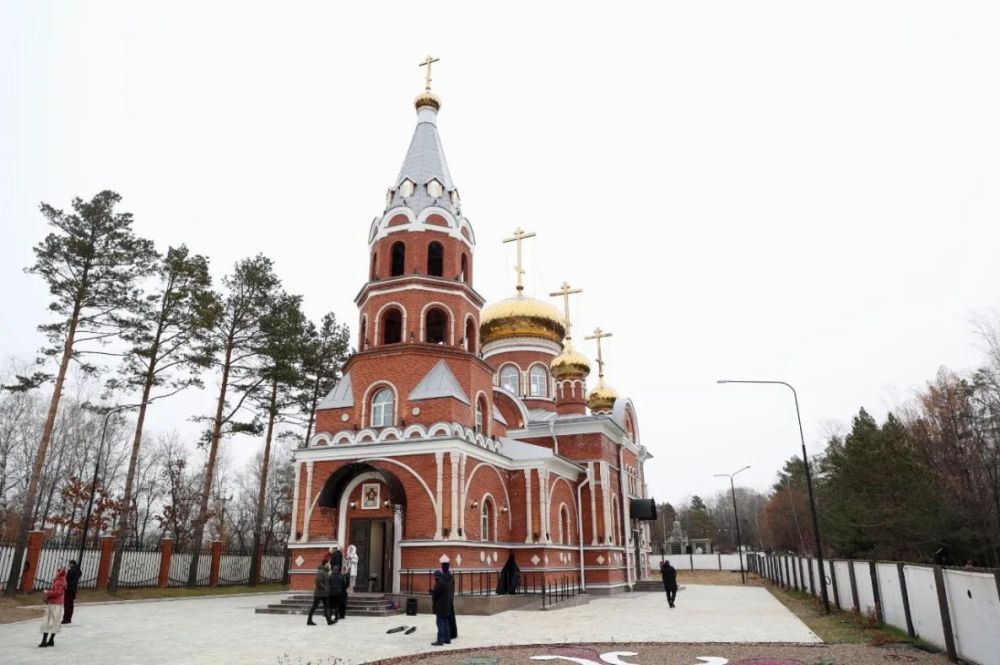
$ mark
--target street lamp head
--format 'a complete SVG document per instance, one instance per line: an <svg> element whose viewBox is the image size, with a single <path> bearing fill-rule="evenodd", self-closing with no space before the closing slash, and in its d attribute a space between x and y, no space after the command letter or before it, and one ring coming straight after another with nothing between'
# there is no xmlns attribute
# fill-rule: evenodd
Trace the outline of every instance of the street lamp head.
<svg viewBox="0 0 1000 665"><path fill-rule="evenodd" d="M730 474L714 474L714 477L730 477Z"/></svg>
<svg viewBox="0 0 1000 665"><path fill-rule="evenodd" d="M740 469L732 474L734 476L752 467L749 465L746 466Z"/></svg>

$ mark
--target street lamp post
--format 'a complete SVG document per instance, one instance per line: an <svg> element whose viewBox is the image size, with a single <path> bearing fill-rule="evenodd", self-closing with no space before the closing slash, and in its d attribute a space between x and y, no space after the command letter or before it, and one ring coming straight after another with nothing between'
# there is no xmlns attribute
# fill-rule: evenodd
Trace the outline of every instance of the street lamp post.
<svg viewBox="0 0 1000 665"><path fill-rule="evenodd" d="M816 554L819 571L821 597L824 613L829 614L830 608L819 526L813 486L804 437L797 393L792 385L784 381L764 380L718 380L717 383L722 384L732 383L747 384L782 385L791 390L793 394L801 443L804 468L813 526Z"/></svg>
<svg viewBox="0 0 1000 665"><path fill-rule="evenodd" d="M78 564L83 567L83 560L86 543L94 502L99 474L99 467L107 431L109 419L111 415L120 411L142 406L142 403L138 404L119 405L108 410L104 418L99 446L96 457L94 471L90 488L90 492L86 514L83 525L81 540L78 557Z"/></svg>
<svg viewBox="0 0 1000 665"><path fill-rule="evenodd" d="M743 584L745 584L745 576L743 556L741 542L741 536L737 505L735 494L734 476L750 468L749 465L729 474L715 474L716 477L727 477L730 479L735 521L737 548L739 555L741 579Z"/></svg>

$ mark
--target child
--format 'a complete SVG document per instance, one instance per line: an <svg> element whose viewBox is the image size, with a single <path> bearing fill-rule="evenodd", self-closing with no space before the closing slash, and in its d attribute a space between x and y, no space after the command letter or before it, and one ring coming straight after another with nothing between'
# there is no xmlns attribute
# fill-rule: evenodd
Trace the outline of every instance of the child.
<svg viewBox="0 0 1000 665"><path fill-rule="evenodd" d="M64 609L65 592L67 587L65 567L60 566L56 573L51 589L44 591L43 595L47 604L40 631L44 634L39 647L54 647L54 635L60 632Z"/></svg>

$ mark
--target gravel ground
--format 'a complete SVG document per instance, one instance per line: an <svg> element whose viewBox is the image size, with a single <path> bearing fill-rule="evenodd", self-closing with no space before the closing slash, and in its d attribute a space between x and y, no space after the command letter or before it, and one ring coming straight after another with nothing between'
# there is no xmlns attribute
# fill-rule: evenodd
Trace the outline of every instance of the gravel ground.
<svg viewBox="0 0 1000 665"><path fill-rule="evenodd" d="M690 644L638 643L614 643L610 644L524 646L427 653L400 658L376 661L369 665L398 665L417 662L423 665L509 665L534 664L546 661L560 663L574 662L578 665L617 663L632 665L722 665L728 661L731 665L862 665L886 664L949 665L947 660L942 654L931 654L909 646L877 647L856 644L810 645L717 643ZM534 658L539 656L561 656L562 658ZM609 655L613 651L618 653L617 660ZM637 655L626 655L621 652L630 652Z"/></svg>

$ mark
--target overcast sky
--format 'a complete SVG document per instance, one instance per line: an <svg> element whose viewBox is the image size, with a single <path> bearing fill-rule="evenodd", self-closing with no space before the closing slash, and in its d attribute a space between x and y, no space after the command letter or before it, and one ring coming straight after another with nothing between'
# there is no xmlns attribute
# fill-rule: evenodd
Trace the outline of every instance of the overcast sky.
<svg viewBox="0 0 1000 665"><path fill-rule="evenodd" d="M331 310L357 330L354 296L366 277L366 232L401 164L415 121L412 100L423 84L418 62L435 54L434 89L444 102L438 122L449 166L478 239L475 286L490 302L513 294L513 250L499 241L518 225L539 234L526 244L527 293L542 298L564 280L585 290L574 307L578 337L598 325L615 334L606 344L608 382L637 404L641 439L656 458L647 464L647 479L656 498L674 501L727 486L712 475L752 464L740 481L763 490L799 444L792 396L781 388L716 386L718 377L784 379L797 385L809 450L819 452L830 424L846 424L861 405L881 417L935 374L939 366L970 369L981 357L969 319L1000 303L997 263L1000 199L998 4L983 2L761 2L607 3L593 10L580 3L483 3L13 2L0 0L0 357L30 356L42 341L34 328L46 316L47 292L40 278L22 273L47 229L37 206L42 200L59 207L107 188L120 192L140 234L153 238L161 250L179 242L210 256L218 278L240 258L264 251L314 319ZM151 427L195 433L186 416L211 409L210 393L189 393L151 410ZM246 459L259 442L230 442L232 458Z"/></svg>

